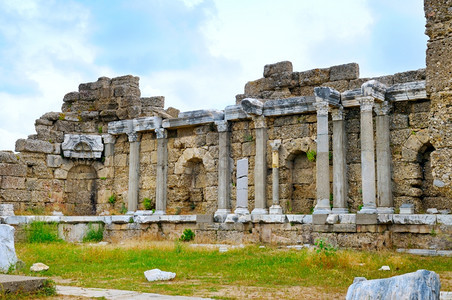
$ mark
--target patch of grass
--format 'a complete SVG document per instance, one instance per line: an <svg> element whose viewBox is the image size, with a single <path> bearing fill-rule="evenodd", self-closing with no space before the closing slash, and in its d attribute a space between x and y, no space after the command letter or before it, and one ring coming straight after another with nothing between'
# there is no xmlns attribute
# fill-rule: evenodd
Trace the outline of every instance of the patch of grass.
<svg viewBox="0 0 452 300"><path fill-rule="evenodd" d="M191 229L187 228L188 229L185 229L179 240L181 241L185 241L186 242L191 241L195 238L195 234Z"/></svg>
<svg viewBox="0 0 452 300"><path fill-rule="evenodd" d="M114 205L116 203L117 199L117 198L116 194L112 194L108 199L108 202L112 205Z"/></svg>
<svg viewBox="0 0 452 300"><path fill-rule="evenodd" d="M315 162L316 160L316 151L314 150L310 150L306 152L307 158L310 162Z"/></svg>
<svg viewBox="0 0 452 300"><path fill-rule="evenodd" d="M151 199L149 198L144 198L143 201L143 205L145 209L145 210L149 210L153 209L153 204Z"/></svg>
<svg viewBox="0 0 452 300"><path fill-rule="evenodd" d="M99 242L103 240L103 234L104 228L102 224L96 224L98 225L97 228L94 228L93 224L89 223L88 226L88 230L84 238L83 237L83 242Z"/></svg>
<svg viewBox="0 0 452 300"><path fill-rule="evenodd" d="M123 202L120 210L120 214L126 214L128 210Z"/></svg>
<svg viewBox="0 0 452 300"><path fill-rule="evenodd" d="M54 222L48 223L41 221L35 221L25 226L25 229L27 237L27 241L30 243L44 243L55 242L59 242L62 240L58 236L58 224Z"/></svg>
<svg viewBox="0 0 452 300"><path fill-rule="evenodd" d="M211 290L223 291L228 288L232 291L238 287L246 289L258 289L273 292L287 291L294 287L310 289L324 293L338 293L339 297L317 297L328 299L343 299L348 287L353 281L354 277L364 276L368 279L384 278L424 269L435 271L443 278L452 278L452 257L423 257L389 251L370 252L347 250L338 250L328 257L311 249L295 250L279 249L268 246L262 250L257 246L248 246L242 249L232 249L227 252L219 253L218 249L192 248L180 242L161 242L142 240L135 243L127 242L123 245L111 244L101 247L92 247L66 243L32 244L16 243L16 253L28 266L37 261L51 265L45 276L72 280L73 285L85 287L109 288L175 295L183 295L209 297L217 296ZM143 277L143 272L154 268L177 273L176 278L169 282L156 282L151 284ZM442 290L452 290L452 280L442 280ZM24 275L35 275L27 268L15 272ZM390 265L391 271L382 272L377 270L383 265ZM290 298L290 293L277 296L278 299ZM240 299L245 298L227 294L228 297ZM270 298L263 296L259 298Z"/></svg>

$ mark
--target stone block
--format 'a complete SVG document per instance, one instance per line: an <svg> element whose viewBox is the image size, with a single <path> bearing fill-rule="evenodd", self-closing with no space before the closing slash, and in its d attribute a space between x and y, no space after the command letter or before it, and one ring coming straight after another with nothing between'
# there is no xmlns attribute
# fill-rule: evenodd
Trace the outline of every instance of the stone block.
<svg viewBox="0 0 452 300"><path fill-rule="evenodd" d="M322 225L326 224L326 219L327 221L328 214L313 214L312 217L312 224L315 225Z"/></svg>
<svg viewBox="0 0 452 300"><path fill-rule="evenodd" d="M339 216L336 214L329 214L327 218L326 219L326 224L335 224L339 222Z"/></svg>
<svg viewBox="0 0 452 300"><path fill-rule="evenodd" d="M426 81L416 81L414 82L409 82L405 83L395 84L387 88L386 93L386 101L410 101L420 99L427 99L426 86Z"/></svg>
<svg viewBox="0 0 452 300"><path fill-rule="evenodd" d="M248 160L249 159L245 158L237 161L237 178L244 177L244 176L248 176Z"/></svg>
<svg viewBox="0 0 452 300"><path fill-rule="evenodd" d="M302 86L317 86L329 81L330 73L330 69L328 68L321 69L317 68L318 69L314 69L301 72L298 73L299 81L299 85Z"/></svg>
<svg viewBox="0 0 452 300"><path fill-rule="evenodd" d="M63 151L64 156L70 158L79 158L88 159L99 158L101 157L104 146L102 142L102 137L99 135L93 135L71 134L65 134L64 141L61 146Z"/></svg>
<svg viewBox="0 0 452 300"><path fill-rule="evenodd" d="M324 225L316 224L318 225L314 224L312 227L312 230L315 232L332 232L333 230L333 225L329 225L322 224Z"/></svg>
<svg viewBox="0 0 452 300"><path fill-rule="evenodd" d="M306 224L313 224L313 215L304 215L303 219L303 223Z"/></svg>
<svg viewBox="0 0 452 300"><path fill-rule="evenodd" d="M271 75L283 73L288 72L288 73L292 73L293 71L293 67L291 62L289 61L284 61L273 64L268 64L264 66L264 70L263 75L266 78L271 76Z"/></svg>
<svg viewBox="0 0 452 300"><path fill-rule="evenodd" d="M334 224L332 230L334 232L346 232L353 233L357 231L357 227L356 224Z"/></svg>
<svg viewBox="0 0 452 300"><path fill-rule="evenodd" d="M452 59L451 55L449 55L452 49L452 36L444 39L436 41L430 42L428 44L426 55L426 63L427 67L426 72L426 85L427 93L430 94L444 90L448 87L450 88L452 84L450 77L450 71L452 68Z"/></svg>
<svg viewBox="0 0 452 300"><path fill-rule="evenodd" d="M325 101L329 103L327 104L338 106L341 100L341 94L337 91L332 88L324 86L322 87L315 87L314 89L314 93L317 98L321 98Z"/></svg>
<svg viewBox="0 0 452 300"><path fill-rule="evenodd" d="M444 224L442 225L452 226L452 215L444 215L440 214L442 215L436 215L438 224Z"/></svg>
<svg viewBox="0 0 452 300"><path fill-rule="evenodd" d="M356 214L340 214L338 215L339 219L339 223L344 224L355 224L356 222Z"/></svg>
<svg viewBox="0 0 452 300"><path fill-rule="evenodd" d="M61 156L59 155L47 155L47 166L53 168L57 168L61 166L63 162L63 160Z"/></svg>
<svg viewBox="0 0 452 300"><path fill-rule="evenodd" d="M359 77L359 65L356 63L348 63L350 64L346 64L334 66L330 67L329 77L329 81L347 80L351 80L358 79Z"/></svg>
<svg viewBox="0 0 452 300"><path fill-rule="evenodd" d="M19 162L19 156L15 154L11 151L0 151L0 163L10 163L14 164Z"/></svg>
<svg viewBox="0 0 452 300"><path fill-rule="evenodd" d="M17 225L24 224L28 224L29 222L30 217L28 216L9 216L4 219L4 223L11 225Z"/></svg>
<svg viewBox="0 0 452 300"><path fill-rule="evenodd" d="M210 224L214 222L214 220L213 215L208 214L204 214L202 215L196 215L196 223L208 223Z"/></svg>
<svg viewBox="0 0 452 300"><path fill-rule="evenodd" d="M400 206L400 214L414 214L414 204L409 203L405 203Z"/></svg>
<svg viewBox="0 0 452 300"><path fill-rule="evenodd" d="M141 131L145 131L154 130L161 127L162 122L162 118L158 117L145 117L141 118L137 118L132 120L133 131L137 132Z"/></svg>
<svg viewBox="0 0 452 300"><path fill-rule="evenodd" d="M410 214L405 215L401 214L396 214L394 215L393 216L393 220L394 224L413 225L435 225L437 220L437 215L420 214L416 215Z"/></svg>
<svg viewBox="0 0 452 300"><path fill-rule="evenodd" d="M14 240L14 236L15 228L9 225L0 224L0 272L5 273L12 267L14 268L17 262L17 257L15 251Z"/></svg>
<svg viewBox="0 0 452 300"><path fill-rule="evenodd" d="M378 223L379 224L392 224L393 222L393 215L391 214L378 214L378 219L377 217Z"/></svg>
<svg viewBox="0 0 452 300"><path fill-rule="evenodd" d="M263 112L264 116L272 116L287 115L304 113L312 111L315 111L315 109L312 105L313 102L315 102L315 98L311 96L305 97L295 97L291 98L274 100L266 101L264 104Z"/></svg>
<svg viewBox="0 0 452 300"><path fill-rule="evenodd" d="M246 98L241 101L241 105L242 109L246 114L255 115L262 115L263 111L263 102L257 99L250 98Z"/></svg>
<svg viewBox="0 0 452 300"><path fill-rule="evenodd" d="M0 216L14 216L14 208L13 204L0 204Z"/></svg>
<svg viewBox="0 0 452 300"><path fill-rule="evenodd" d="M303 220L305 216L306 215L293 215L290 214L286 215L286 216L289 223L302 224L303 224Z"/></svg>
<svg viewBox="0 0 452 300"><path fill-rule="evenodd" d="M377 220L378 216L377 214L373 214L357 213L356 216L356 224L359 225L372 225L377 224Z"/></svg>
<svg viewBox="0 0 452 300"><path fill-rule="evenodd" d="M166 119L162 121L162 127L165 128L174 128L174 129L187 127L191 127L197 125L202 125L212 123L219 120L224 120L224 114L222 111L212 110L196 110L198 111L180 112L178 118L170 119Z"/></svg>
<svg viewBox="0 0 452 300"><path fill-rule="evenodd" d="M38 140L24 139L20 139L16 141L15 147L15 151L18 152L28 152L45 153L50 154L54 152L54 147L51 143L44 141Z"/></svg>
<svg viewBox="0 0 452 300"><path fill-rule="evenodd" d="M20 177L4 176L1 182L1 188L4 189L25 189L25 179L24 177Z"/></svg>
<svg viewBox="0 0 452 300"><path fill-rule="evenodd" d="M264 215L251 215L251 219L253 223L286 223L287 221L286 215L273 215L268 214Z"/></svg>

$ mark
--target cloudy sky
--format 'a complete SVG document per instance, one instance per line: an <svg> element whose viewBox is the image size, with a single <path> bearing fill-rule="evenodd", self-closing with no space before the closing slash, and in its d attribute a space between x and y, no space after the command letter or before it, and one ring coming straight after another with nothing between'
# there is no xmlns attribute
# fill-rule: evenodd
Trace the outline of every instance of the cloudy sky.
<svg viewBox="0 0 452 300"><path fill-rule="evenodd" d="M241 93L246 82L260 78L265 64L286 60L292 61L295 72L351 62L359 63L361 77L383 75L425 67L426 38L424 31L423 0L277 0L64 0L0 0L0 150L13 150L17 139L34 133L34 121L47 111L61 111L62 98L68 92L77 90L79 83L95 81L102 76L112 77L129 74L139 76L142 96L166 96L166 107L171 106L184 110L207 108L223 109L226 105L235 104L235 95Z"/></svg>

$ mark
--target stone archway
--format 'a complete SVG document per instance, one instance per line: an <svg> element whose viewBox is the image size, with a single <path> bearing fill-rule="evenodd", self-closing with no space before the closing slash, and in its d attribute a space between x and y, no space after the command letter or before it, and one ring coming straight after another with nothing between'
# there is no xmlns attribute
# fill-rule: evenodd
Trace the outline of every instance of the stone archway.
<svg viewBox="0 0 452 300"><path fill-rule="evenodd" d="M93 166L86 164L79 164L72 167L69 171L67 177L65 189L65 200L67 213L71 215L96 215L97 195L97 183L96 185L97 173Z"/></svg>

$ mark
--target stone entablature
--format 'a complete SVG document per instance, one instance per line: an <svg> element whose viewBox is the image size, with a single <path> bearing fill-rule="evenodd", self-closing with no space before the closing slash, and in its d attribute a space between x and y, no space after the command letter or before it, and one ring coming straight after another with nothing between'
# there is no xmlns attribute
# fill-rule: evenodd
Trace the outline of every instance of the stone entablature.
<svg viewBox="0 0 452 300"><path fill-rule="evenodd" d="M96 159L101 158L104 147L102 141L102 137L98 135L85 135L65 134L64 141L61 146L65 158L88 159Z"/></svg>

